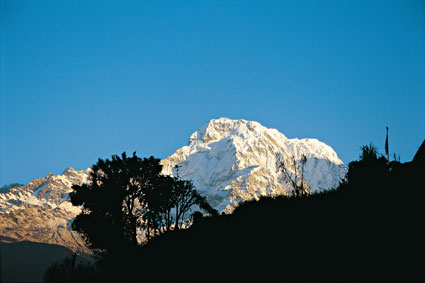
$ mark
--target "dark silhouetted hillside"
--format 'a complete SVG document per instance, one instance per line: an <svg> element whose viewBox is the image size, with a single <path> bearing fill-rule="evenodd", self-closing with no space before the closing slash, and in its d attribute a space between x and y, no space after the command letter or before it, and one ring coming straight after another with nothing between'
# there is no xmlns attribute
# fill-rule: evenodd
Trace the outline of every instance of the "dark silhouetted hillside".
<svg viewBox="0 0 425 283"><path fill-rule="evenodd" d="M25 242L9 243L0 243L1 247L1 282L42 282L45 271L53 262L62 260L66 257L72 255L72 251L65 247L57 245L23 241Z"/></svg>
<svg viewBox="0 0 425 283"><path fill-rule="evenodd" d="M268 282L272 281L283 282L423 282L421 251L424 236L422 231L425 184L425 165L423 161L423 151L419 151L412 162L402 163L395 161L389 162L377 152L373 145L363 147L360 159L349 164L347 179L334 190L309 196L266 198L241 204L231 215L215 215L211 217L203 217L199 214L193 215L194 223L189 229L169 231L150 240L148 244L141 247L125 248L104 254L97 263L97 282Z"/></svg>
<svg viewBox="0 0 425 283"><path fill-rule="evenodd" d="M290 198L267 198L242 204L232 214L205 218L196 217L194 225L190 229L170 232L155 238L148 245L136 250L122 250L121 254L105 256L99 263L100 280L115 280L114 275L118 274L120 280L136 281L195 282L262 282L277 279L281 282L384 282L388 281L409 282L416 281L422 276L419 250L423 242L422 232L425 179L425 166L420 162L410 162L405 164L390 162L378 155L369 157L366 153L359 161L350 163L347 181L336 190L306 197Z"/></svg>

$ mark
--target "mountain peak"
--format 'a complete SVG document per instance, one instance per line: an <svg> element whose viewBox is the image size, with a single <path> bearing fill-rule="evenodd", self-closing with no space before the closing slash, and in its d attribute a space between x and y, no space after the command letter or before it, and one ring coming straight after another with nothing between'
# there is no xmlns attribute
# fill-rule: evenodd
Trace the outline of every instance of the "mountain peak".
<svg viewBox="0 0 425 283"><path fill-rule="evenodd" d="M220 118L212 120L191 135L188 146L181 147L172 155L163 161L163 173L173 175L175 165L180 165L179 177L192 180L195 186L209 201L214 207L220 211L230 212L239 202L258 198L263 195L287 195L290 190L283 177L277 165L281 157L288 165L292 158L299 161L304 155L308 158L305 167L305 180L312 192L316 192L336 187L345 174L346 170L343 163L332 148L316 139L289 139L277 130L267 128L257 122L242 119L234 120L227 118ZM293 168L291 173L296 174Z"/></svg>
<svg viewBox="0 0 425 283"><path fill-rule="evenodd" d="M71 167L66 168L63 172L62 175L71 174L77 172Z"/></svg>
<svg viewBox="0 0 425 283"><path fill-rule="evenodd" d="M219 118L211 120L197 131L190 136L189 143L196 141L206 143L213 142L229 136L234 135L245 137L249 135L261 135L267 128L263 126L259 123L254 121L250 121L243 119L234 120L224 117ZM277 130L269 129L269 130L273 131L273 130L277 132Z"/></svg>

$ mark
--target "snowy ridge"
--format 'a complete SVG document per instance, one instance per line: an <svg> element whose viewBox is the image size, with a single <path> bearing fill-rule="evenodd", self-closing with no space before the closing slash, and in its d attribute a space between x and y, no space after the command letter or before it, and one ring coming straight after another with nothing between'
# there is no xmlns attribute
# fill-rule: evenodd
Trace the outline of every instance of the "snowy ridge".
<svg viewBox="0 0 425 283"><path fill-rule="evenodd" d="M278 168L277 154L281 156L287 163L293 156L298 161L303 154L308 158L305 167L305 180L312 192L316 192L336 187L345 175L346 169L343 163L332 148L316 139L290 139L275 129L269 129L254 121L238 120L233 120L226 118L212 119L208 124L193 133L189 139L189 145L179 149L172 155L163 161L163 173L173 175L177 173L174 166L179 165L178 173L181 178L192 180L197 189L203 194L214 207L220 211L231 212L239 202L252 199L256 199L264 195L287 195L290 189L284 181L282 174Z"/></svg>

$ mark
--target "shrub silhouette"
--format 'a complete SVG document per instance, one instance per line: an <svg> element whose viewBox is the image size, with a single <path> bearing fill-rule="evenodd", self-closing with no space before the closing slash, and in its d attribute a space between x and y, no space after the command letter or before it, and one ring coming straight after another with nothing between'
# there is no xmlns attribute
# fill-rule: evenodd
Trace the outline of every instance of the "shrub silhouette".
<svg viewBox="0 0 425 283"><path fill-rule="evenodd" d="M57 262L53 263L50 268L47 269L44 276L44 282L49 283L60 283L83 282L92 282L95 278L95 270L94 266L90 263L81 263L83 262L76 263L77 255L73 254L72 256L64 258L61 262L57 263Z"/></svg>

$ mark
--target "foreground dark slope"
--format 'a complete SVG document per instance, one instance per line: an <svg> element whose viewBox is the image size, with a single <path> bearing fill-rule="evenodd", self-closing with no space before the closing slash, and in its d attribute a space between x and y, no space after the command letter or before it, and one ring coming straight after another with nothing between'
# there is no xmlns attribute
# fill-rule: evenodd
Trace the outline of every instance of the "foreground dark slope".
<svg viewBox="0 0 425 283"><path fill-rule="evenodd" d="M72 255L72 251L65 247L57 245L24 241L25 242L9 243L0 243L1 247L1 278L0 282L40 282L43 280L44 272L54 261L59 261L68 256Z"/></svg>
<svg viewBox="0 0 425 283"><path fill-rule="evenodd" d="M173 282L177 281L210 282L248 281L253 282L276 279L282 282L375 282L392 281L407 282L420 281L422 276L419 250L423 243L422 225L423 221L423 205L425 185L425 165L423 157L415 158L414 162L402 164L395 162L387 164L385 158L367 157L363 161L352 162L349 169L348 182L340 186L337 190L302 198L267 198L243 204L235 210L234 214L209 218L198 218L190 229L170 232L154 239L146 246L106 257L99 262L101 281L128 280L141 282L148 280Z"/></svg>

